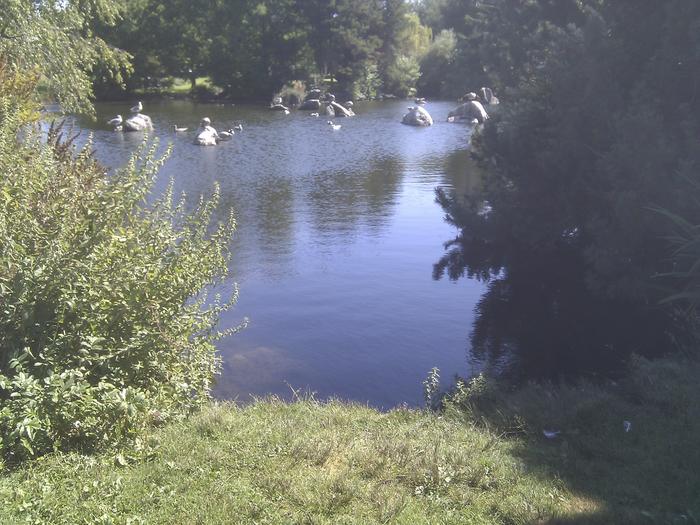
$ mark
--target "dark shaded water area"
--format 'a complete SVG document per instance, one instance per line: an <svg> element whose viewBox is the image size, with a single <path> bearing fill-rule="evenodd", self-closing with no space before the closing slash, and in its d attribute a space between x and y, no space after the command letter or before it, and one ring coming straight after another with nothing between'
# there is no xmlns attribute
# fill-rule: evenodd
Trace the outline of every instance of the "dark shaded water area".
<svg viewBox="0 0 700 525"><path fill-rule="evenodd" d="M216 398L244 400L273 393L290 399L293 390L314 392L320 398L335 396L387 408L403 403L414 405L422 403L422 381L433 366L439 367L444 378L473 374L477 365L470 361L469 335L475 307L485 288L476 280L433 280L432 267L443 253L443 244L456 230L444 222L442 209L435 201L435 187L467 193L478 180L467 150L470 128L444 122L453 103L431 103L427 106L437 124L427 130L399 124L407 105L405 101L357 103L355 118L335 120L343 127L334 132L324 118L294 111L288 116L257 107L164 101L147 103L143 112L151 116L162 147L171 142L174 149L161 174L159 188L173 176L177 189L193 197L210 192L217 181L222 189L222 218L232 207L239 223L233 243L232 276L240 288L240 301L222 320L223 327L236 326L245 316L251 321L245 330L218 343L224 367L215 389ZM97 158L111 168L123 165L144 138L140 133L115 133L102 123L119 113L126 116L130 104L97 104L97 123L79 122L84 131L92 131ZM221 131L241 122L244 129L229 142L207 148L192 145L192 131L204 115ZM187 133L172 133L172 124L191 128Z"/></svg>

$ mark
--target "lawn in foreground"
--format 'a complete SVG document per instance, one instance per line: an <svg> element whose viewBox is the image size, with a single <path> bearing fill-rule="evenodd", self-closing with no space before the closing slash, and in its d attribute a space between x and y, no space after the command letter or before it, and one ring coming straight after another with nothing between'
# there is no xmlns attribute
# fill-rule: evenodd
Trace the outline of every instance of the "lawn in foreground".
<svg viewBox="0 0 700 525"><path fill-rule="evenodd" d="M696 444L700 433L697 375L700 368L695 362L661 361L639 364L628 379L616 386L579 385L575 387L532 386L507 394L492 387L477 385L439 414L402 408L384 414L367 407L338 402L320 403L310 400L288 403L268 399L247 406L213 405L187 420L155 431L148 439L159 443L152 457L127 451L90 456L56 453L0 477L0 523L207 523L411 524L584 523L696 523L700 512L700 453ZM552 441L542 435L543 427L562 431ZM627 433L622 422L631 421L632 428Z"/></svg>

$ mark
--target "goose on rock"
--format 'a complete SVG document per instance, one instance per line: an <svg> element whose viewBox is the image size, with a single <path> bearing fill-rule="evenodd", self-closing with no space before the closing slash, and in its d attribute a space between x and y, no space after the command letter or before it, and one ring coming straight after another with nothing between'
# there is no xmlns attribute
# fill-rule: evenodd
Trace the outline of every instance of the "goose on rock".
<svg viewBox="0 0 700 525"><path fill-rule="evenodd" d="M133 113L139 113L143 110L143 106L140 100L139 102L129 110Z"/></svg>

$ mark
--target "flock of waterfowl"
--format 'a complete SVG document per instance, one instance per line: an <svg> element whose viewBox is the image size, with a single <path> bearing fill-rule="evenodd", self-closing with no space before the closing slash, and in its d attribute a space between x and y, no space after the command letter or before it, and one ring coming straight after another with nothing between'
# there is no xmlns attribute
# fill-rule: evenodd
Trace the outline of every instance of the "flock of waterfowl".
<svg viewBox="0 0 700 525"><path fill-rule="evenodd" d="M479 94L472 92L465 94L460 100L460 105L450 112L447 118L448 122L466 121L474 125L482 123L489 118L484 106L500 103L490 88L483 87L479 90ZM342 105L336 102L334 95L328 94L322 99L320 90L315 89L310 91L297 109L313 111L308 115L312 117L320 117L318 110L325 106L325 114L329 117L354 117L353 104L351 100ZM231 139L237 131L241 132L244 128L240 123L224 131L218 131L212 126L210 118L204 117L195 133L194 144L208 146ZM143 105L140 101L130 109L132 115L125 121L121 114L106 122L116 131L142 131L154 128L150 116L142 114ZM407 125L426 127L433 125L433 118L423 106L427 103L425 98L415 98L415 106L409 107L401 122ZM290 109L282 104L282 98L276 97L270 106L270 110L279 111L289 115ZM341 125L329 119L327 123L332 131L341 130ZM187 132L189 128L173 125L172 130L177 133Z"/></svg>

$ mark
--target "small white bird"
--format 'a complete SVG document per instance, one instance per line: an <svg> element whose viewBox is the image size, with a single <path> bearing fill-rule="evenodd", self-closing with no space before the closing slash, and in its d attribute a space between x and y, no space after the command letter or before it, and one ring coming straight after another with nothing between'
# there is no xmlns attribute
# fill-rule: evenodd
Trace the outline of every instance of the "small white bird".
<svg viewBox="0 0 700 525"><path fill-rule="evenodd" d="M141 101L138 101L137 105L134 106L129 110L133 113L139 113L142 111L143 107Z"/></svg>
<svg viewBox="0 0 700 525"><path fill-rule="evenodd" d="M123 123L123 119L121 115L119 114L114 118L106 122L110 125L116 127L121 125Z"/></svg>
<svg viewBox="0 0 700 525"><path fill-rule="evenodd" d="M284 112L285 115L289 115L290 113L291 112L287 109L285 109Z"/></svg>
<svg viewBox="0 0 700 525"><path fill-rule="evenodd" d="M242 124L239 124L233 127L234 130L241 132L243 131L243 127Z"/></svg>
<svg viewBox="0 0 700 525"><path fill-rule="evenodd" d="M315 112L311 113L310 112L310 117L319 117L319 113Z"/></svg>
<svg viewBox="0 0 700 525"><path fill-rule="evenodd" d="M341 125L339 124L335 124L331 121L327 121L328 125L330 125L333 130L337 130L341 129Z"/></svg>
<svg viewBox="0 0 700 525"><path fill-rule="evenodd" d="M185 132L189 129L186 127L178 127L177 125L173 125L171 129L175 132Z"/></svg>

